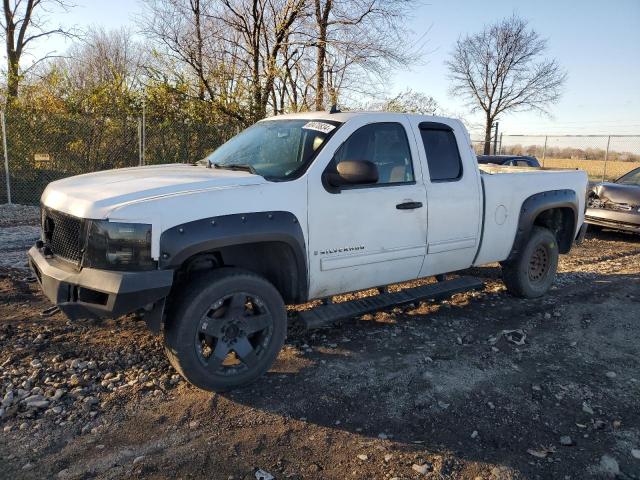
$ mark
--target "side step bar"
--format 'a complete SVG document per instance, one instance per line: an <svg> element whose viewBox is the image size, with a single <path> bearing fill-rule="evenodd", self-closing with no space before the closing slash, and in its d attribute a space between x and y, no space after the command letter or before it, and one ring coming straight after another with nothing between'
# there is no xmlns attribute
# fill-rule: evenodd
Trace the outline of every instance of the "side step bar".
<svg viewBox="0 0 640 480"><path fill-rule="evenodd" d="M483 282L473 277L460 277L454 279L412 288L408 288L398 292L381 294L361 299L339 303L323 305L299 313L298 318L307 329L319 328L338 320L357 316L398 305L406 304L421 300L437 300L449 297L454 294L472 290L481 289L485 286Z"/></svg>

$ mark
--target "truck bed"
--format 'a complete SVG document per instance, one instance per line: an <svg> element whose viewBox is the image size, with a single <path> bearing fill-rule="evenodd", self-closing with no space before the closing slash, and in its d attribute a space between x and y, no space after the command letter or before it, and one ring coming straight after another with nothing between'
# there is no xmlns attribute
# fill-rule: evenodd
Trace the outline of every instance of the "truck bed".
<svg viewBox="0 0 640 480"><path fill-rule="evenodd" d="M579 170L571 170L482 165L478 167L480 168L484 199L483 230L480 248L473 265L480 265L506 259L509 254L516 231L520 214L520 207L527 198L541 191L562 190L570 188L576 192L579 203L578 212L579 216L574 237L578 232L578 228L583 223L587 180L586 172Z"/></svg>

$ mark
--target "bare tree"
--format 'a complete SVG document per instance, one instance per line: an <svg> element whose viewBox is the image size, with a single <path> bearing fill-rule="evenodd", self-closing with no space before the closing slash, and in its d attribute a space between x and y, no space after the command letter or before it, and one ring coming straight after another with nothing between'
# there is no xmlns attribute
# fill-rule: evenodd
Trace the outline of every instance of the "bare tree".
<svg viewBox="0 0 640 480"><path fill-rule="evenodd" d="M62 73L63 80L60 85L59 96L73 102L80 111L95 113L126 112L134 103L140 91L144 65L148 63L148 54L134 38L131 31L125 28L108 31L101 28L91 28L80 43L73 44L66 57L57 59L52 62L51 68Z"/></svg>
<svg viewBox="0 0 640 480"><path fill-rule="evenodd" d="M405 67L413 63L421 56L421 38L413 45L410 40L411 34L406 29L407 18L416 4L416 0L313 0L314 31L312 35L312 41L316 48L315 89L316 96L315 105L317 110L324 109L327 95L331 103L335 103L340 90L351 87L358 94L371 94L379 84L384 83L389 70L401 66Z"/></svg>
<svg viewBox="0 0 640 480"><path fill-rule="evenodd" d="M546 113L546 108L559 99L562 87L566 79L566 74L554 59L548 59L543 57L547 47L547 42L528 26L528 22L514 15L488 26L482 32L459 39L447 64L453 84L452 93L466 99L474 111L483 111L485 115L485 137L484 154L490 154L491 134L494 123L500 114L510 111L537 110Z"/></svg>
<svg viewBox="0 0 640 480"><path fill-rule="evenodd" d="M17 97L20 79L24 72L20 72L20 62L25 52L37 40L57 35L71 36L71 32L60 27L56 28L49 28L44 17L54 9L61 9L66 12L72 5L62 0L3 0L4 15L1 26L6 46L7 68L7 103ZM51 58L53 51L35 60L32 66L47 58Z"/></svg>
<svg viewBox="0 0 640 480"><path fill-rule="evenodd" d="M216 20L217 13L214 9L214 2L210 0L145 0L145 13L139 21L140 30L154 44L155 62L147 66L149 76L155 79L160 78L163 82L181 84L187 83L196 86L193 96L209 104L214 112L246 124L248 115L241 107L243 93L246 89L242 81L242 67L239 59L244 56L238 45L239 35L221 21Z"/></svg>
<svg viewBox="0 0 640 480"><path fill-rule="evenodd" d="M369 103L364 106L364 110L393 112L404 113L415 113L423 115L433 115L440 114L440 108L436 100L432 97L423 93L415 91L411 89L407 89L394 96L386 98L381 101L376 101Z"/></svg>

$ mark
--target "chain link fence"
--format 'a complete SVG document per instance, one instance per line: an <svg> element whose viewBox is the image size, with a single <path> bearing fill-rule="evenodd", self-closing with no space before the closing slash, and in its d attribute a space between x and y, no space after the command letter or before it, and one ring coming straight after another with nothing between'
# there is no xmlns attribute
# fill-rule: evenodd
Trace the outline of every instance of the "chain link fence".
<svg viewBox="0 0 640 480"><path fill-rule="evenodd" d="M238 125L226 123L182 121L150 117L116 116L94 116L75 114L48 114L19 111L0 112L3 121L2 128L4 161L5 165L0 174L0 203L37 204L44 189L48 183L65 177L102 170L152 164L194 162L202 158L239 131Z"/></svg>
<svg viewBox="0 0 640 480"><path fill-rule="evenodd" d="M491 153L535 156L544 167L551 168L580 169L585 170L592 181L614 180L633 169L640 166L640 135L507 135L500 135L491 145ZM472 142L477 154L482 153L484 146L484 140L473 139Z"/></svg>
<svg viewBox="0 0 640 480"><path fill-rule="evenodd" d="M0 173L0 203L38 204L41 194L48 183L61 178L101 170L151 164L196 162L241 130L239 125L214 119L197 121L145 116L112 115L108 116L61 113L42 113L18 110L1 112L3 149L5 166ZM553 136L501 135L491 141L491 152L501 154L534 155L544 167L573 169L578 168L586 171L592 181L612 180L640 165L640 135L632 136L611 135L607 136ZM482 153L484 140L472 139L476 153Z"/></svg>

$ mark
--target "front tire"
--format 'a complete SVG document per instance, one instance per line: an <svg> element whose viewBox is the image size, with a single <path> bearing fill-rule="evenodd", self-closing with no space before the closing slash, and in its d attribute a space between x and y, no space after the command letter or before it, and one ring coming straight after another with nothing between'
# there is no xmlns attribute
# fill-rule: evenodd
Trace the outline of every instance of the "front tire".
<svg viewBox="0 0 640 480"><path fill-rule="evenodd" d="M171 309L164 333L165 352L172 366L188 381L199 388L210 391L224 391L249 384L262 375L271 367L284 343L287 325L286 309L282 298L273 285L263 278L253 273L237 269L226 268L214 271L191 282L182 290L183 294Z"/></svg>
<svg viewBox="0 0 640 480"><path fill-rule="evenodd" d="M519 256L515 259L502 264L502 276L508 291L516 296L524 298L536 298L545 294L553 284L558 265L559 253L557 242L552 232L544 227L534 226L529 239Z"/></svg>

